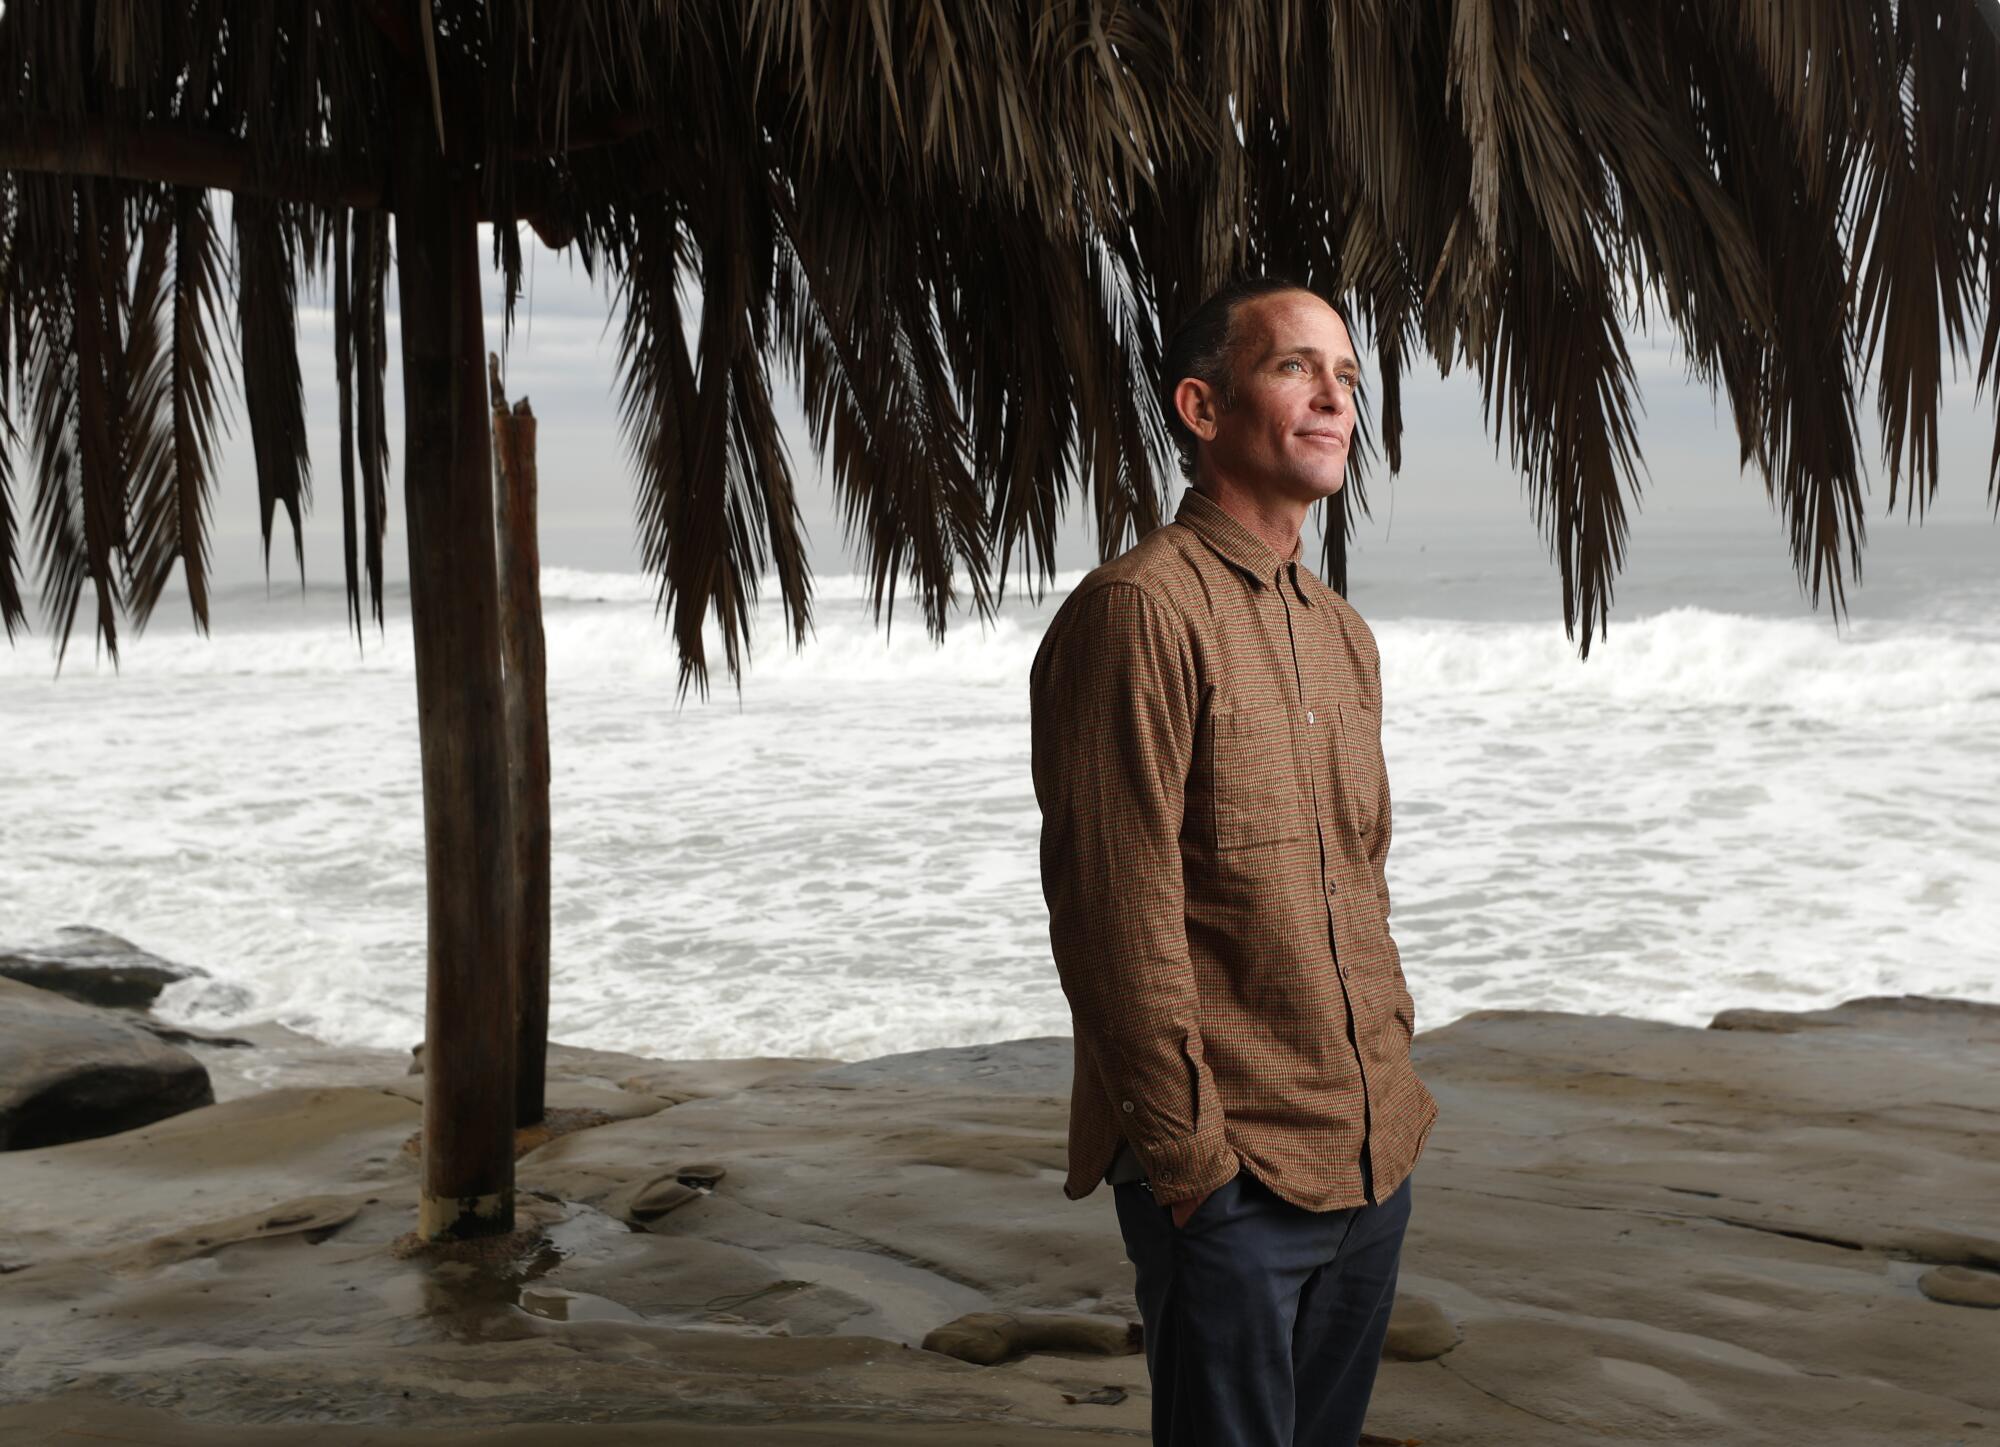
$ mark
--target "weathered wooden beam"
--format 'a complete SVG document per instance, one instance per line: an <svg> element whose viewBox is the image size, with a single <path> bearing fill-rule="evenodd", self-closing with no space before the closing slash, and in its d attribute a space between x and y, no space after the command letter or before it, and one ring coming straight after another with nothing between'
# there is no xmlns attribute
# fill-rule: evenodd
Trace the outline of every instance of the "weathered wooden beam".
<svg viewBox="0 0 2000 1447"><path fill-rule="evenodd" d="M550 820L550 766L546 692L546 654L540 594L537 506L536 421L526 397L507 406L496 356L488 356L498 500L502 651L512 813L512 849L517 900L515 1126L538 1124L544 1117L550 978L551 841Z"/></svg>
<svg viewBox="0 0 2000 1447"><path fill-rule="evenodd" d="M149 124L133 126L103 119L68 122L45 116L0 116L0 170L152 181L365 210L381 207L385 192L384 177L344 170L328 155L275 174L259 173L251 146L241 140L181 127Z"/></svg>
<svg viewBox="0 0 2000 1447"><path fill-rule="evenodd" d="M426 1240L460 1239L508 1232L514 1220L515 917L491 454L485 384L477 184L470 171L450 167L434 148L425 99L417 92L406 104L394 186L406 428L404 449L411 597L424 797L428 919L428 978L422 1173L418 1230Z"/></svg>
<svg viewBox="0 0 2000 1447"><path fill-rule="evenodd" d="M165 183L364 211L393 206L386 176L341 169L330 155L313 156L300 166L277 175L258 172L252 148L235 138L168 125L133 125L96 118L71 123L50 117L0 116L0 170ZM529 222L546 245L558 250L574 238L572 219L550 199L546 169L530 159L536 153L524 149L513 187L519 219ZM611 144L649 128L635 118L613 117L607 130L566 146L563 153ZM633 201L665 187L649 166L633 170L629 195ZM477 219L491 221L483 209Z"/></svg>

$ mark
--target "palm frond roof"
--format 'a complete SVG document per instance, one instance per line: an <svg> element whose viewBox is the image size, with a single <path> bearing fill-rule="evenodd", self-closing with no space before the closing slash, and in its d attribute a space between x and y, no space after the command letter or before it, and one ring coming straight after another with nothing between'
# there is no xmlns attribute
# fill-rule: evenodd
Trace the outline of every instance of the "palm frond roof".
<svg viewBox="0 0 2000 1447"><path fill-rule="evenodd" d="M230 376L240 375L266 535L312 500L295 343L296 287L323 280L335 294L349 600L381 610L386 279L398 148L429 144L476 177L513 311L524 222L610 280L622 300L620 398L637 488L635 526L683 657L682 687L708 685L702 621L716 618L735 672L761 573L775 577L794 639L809 626L811 585L772 387L795 382L882 611L908 585L937 637L960 594L990 610L1013 566L1047 579L1066 501L1085 495L1106 558L1161 521L1170 456L1153 393L1163 331L1221 279L1250 270L1292 275L1343 303L1374 339L1365 442L1329 520L1324 569L1337 587L1373 458L1401 467L1406 370L1471 366L1561 570L1564 620L1584 652L1605 629L1640 478L1628 333L1663 322L1729 413L1784 522L1802 586L1839 607L1864 543L1861 389L1870 381L1890 499L1920 514L1938 487L1937 416L1945 360L1976 356L1982 389L2000 357L2000 6L1993 0L1669 0L1656 4L1491 0L1038 0L293 0L8 0L0 10L0 613L10 637L26 624L20 581L32 557L60 652L85 596L114 658L121 609L143 624L177 560L204 627L207 508ZM411 94L426 98L427 133L405 123ZM1987 487L2000 508L2000 428Z"/></svg>

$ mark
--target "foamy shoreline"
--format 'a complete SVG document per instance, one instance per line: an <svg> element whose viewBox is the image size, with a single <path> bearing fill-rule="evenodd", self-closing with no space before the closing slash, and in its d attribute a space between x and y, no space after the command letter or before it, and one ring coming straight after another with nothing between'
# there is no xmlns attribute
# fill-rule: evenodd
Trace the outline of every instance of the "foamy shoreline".
<svg viewBox="0 0 2000 1447"><path fill-rule="evenodd" d="M1384 742L1394 803L1388 884L1421 1030L1488 1008L1553 1008L1699 1024L1731 1004L1801 1010L1880 992L2000 998L2000 948L1981 902L2000 895L2000 603L1986 632L1926 614L1837 633L1822 620L1752 618L1709 607L1623 616L1585 664L1550 620L1373 618L1386 669ZM554 602L549 615L554 897L552 1018L559 1038L648 1055L710 1057L779 1052L841 1058L1067 1031L1070 1019L1049 954L1028 754L1026 675L1043 614L1012 602L996 627L957 629L940 649L905 617L887 638L857 603L829 603L804 653L760 648L743 686L675 706L673 651L648 600ZM121 675L70 670L56 683L25 641L0 663L0 730L32 766L9 778L0 818L0 940L91 919L212 975L160 1007L189 1028L224 1033L270 1019L339 1044L406 1050L422 1031L425 977L421 771L404 619L361 651L343 632L336 597L324 618L275 605L259 624L199 641L148 637L127 649Z"/></svg>

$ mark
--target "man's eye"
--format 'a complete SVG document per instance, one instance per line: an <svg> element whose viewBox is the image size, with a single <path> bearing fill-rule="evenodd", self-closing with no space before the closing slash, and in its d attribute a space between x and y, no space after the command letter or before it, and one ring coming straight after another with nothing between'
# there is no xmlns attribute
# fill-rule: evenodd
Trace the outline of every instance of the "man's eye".
<svg viewBox="0 0 2000 1447"><path fill-rule="evenodd" d="M1302 371L1304 370L1304 365L1302 361L1296 358L1288 359L1281 363L1281 369L1286 368L1297 368Z"/></svg>

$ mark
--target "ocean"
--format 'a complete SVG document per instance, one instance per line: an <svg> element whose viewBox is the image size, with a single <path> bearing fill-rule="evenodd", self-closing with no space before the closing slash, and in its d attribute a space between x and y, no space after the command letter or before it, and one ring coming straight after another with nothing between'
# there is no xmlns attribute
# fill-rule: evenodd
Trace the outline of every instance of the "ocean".
<svg viewBox="0 0 2000 1447"><path fill-rule="evenodd" d="M1493 1007L1617 1013L1699 1025L1724 1007L1814 1008L1859 995L1911 992L2000 999L2000 530L1987 523L1918 529L1873 520L1865 581L1840 629L1800 599L1777 530L1652 524L1638 532L1607 637L1582 662L1562 631L1553 571L1524 520L1363 551L1350 597L1374 628L1384 657L1385 743L1394 803L1390 917L1424 1030ZM885 635L852 575L818 578L815 636L795 653L767 604L740 696L719 668L709 699L674 702L675 657L644 575L554 567L545 570L554 843L553 1038L667 1058L800 1053L844 1058L1069 1030L1068 1010L1049 955L1029 766L1026 673L1044 624L1079 570L1036 601L1011 586L990 625L962 614L935 647L908 597ZM386 633L348 634L338 587L224 587L212 638L197 638L169 606L114 670L94 662L85 624L58 679L40 631L0 651L0 943L31 944L62 924L91 923L207 973L166 992L159 1013L204 1031L274 1020L333 1043L405 1048L422 1036L425 973L421 793L406 587L391 589Z"/></svg>

